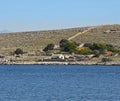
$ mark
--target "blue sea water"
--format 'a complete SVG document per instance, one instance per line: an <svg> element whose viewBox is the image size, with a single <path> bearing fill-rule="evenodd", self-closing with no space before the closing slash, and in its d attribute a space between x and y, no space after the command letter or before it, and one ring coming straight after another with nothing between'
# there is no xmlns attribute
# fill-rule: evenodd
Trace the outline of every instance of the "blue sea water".
<svg viewBox="0 0 120 101"><path fill-rule="evenodd" d="M20 65L0 65L0 101L120 101L120 67L118 66L90 66L70 65Z"/></svg>

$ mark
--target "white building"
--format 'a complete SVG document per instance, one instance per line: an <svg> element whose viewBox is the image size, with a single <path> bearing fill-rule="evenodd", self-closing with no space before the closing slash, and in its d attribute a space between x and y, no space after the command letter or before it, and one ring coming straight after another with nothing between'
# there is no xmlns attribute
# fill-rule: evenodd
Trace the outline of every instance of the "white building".
<svg viewBox="0 0 120 101"><path fill-rule="evenodd" d="M60 54L52 54L51 59L60 59L64 60L65 59L64 55Z"/></svg>

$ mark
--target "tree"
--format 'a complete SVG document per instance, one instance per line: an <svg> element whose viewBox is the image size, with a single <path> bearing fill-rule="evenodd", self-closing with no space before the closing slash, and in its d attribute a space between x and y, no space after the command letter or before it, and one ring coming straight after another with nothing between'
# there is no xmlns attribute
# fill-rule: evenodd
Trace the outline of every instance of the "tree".
<svg viewBox="0 0 120 101"><path fill-rule="evenodd" d="M59 44L62 51L63 49L64 51L64 48L69 41L66 39L62 39Z"/></svg>
<svg viewBox="0 0 120 101"><path fill-rule="evenodd" d="M95 50L105 50L107 48L106 45L107 44L97 43L93 43L93 45L92 49Z"/></svg>
<svg viewBox="0 0 120 101"><path fill-rule="evenodd" d="M63 48L63 51L68 52L72 53L70 52L76 52L77 45L73 42L67 42Z"/></svg>
<svg viewBox="0 0 120 101"><path fill-rule="evenodd" d="M22 54L24 53L22 49L18 48L13 52L17 55Z"/></svg>
<svg viewBox="0 0 120 101"><path fill-rule="evenodd" d="M88 55L92 53L92 50L88 48L85 48L81 50L80 49L79 54Z"/></svg>
<svg viewBox="0 0 120 101"><path fill-rule="evenodd" d="M93 46L93 44L91 43L86 43L85 42L84 47L87 47L91 49Z"/></svg>
<svg viewBox="0 0 120 101"><path fill-rule="evenodd" d="M120 53L120 50L113 46L114 45L107 44L106 47L107 45L107 50L115 53Z"/></svg>
<svg viewBox="0 0 120 101"><path fill-rule="evenodd" d="M55 49L54 48L54 44L50 43L52 44L48 44L43 50L43 51L47 52L47 51Z"/></svg>
<svg viewBox="0 0 120 101"><path fill-rule="evenodd" d="M59 44L62 51L69 52L69 53L74 52L76 52L76 48L77 46L76 42L69 41L66 39L62 39Z"/></svg>

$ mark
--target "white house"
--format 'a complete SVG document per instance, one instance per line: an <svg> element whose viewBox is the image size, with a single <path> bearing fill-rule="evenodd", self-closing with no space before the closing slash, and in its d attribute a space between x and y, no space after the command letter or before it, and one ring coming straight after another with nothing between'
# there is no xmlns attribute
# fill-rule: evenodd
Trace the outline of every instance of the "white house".
<svg viewBox="0 0 120 101"><path fill-rule="evenodd" d="M60 54L52 54L51 59L60 59L64 60L65 59L64 55Z"/></svg>

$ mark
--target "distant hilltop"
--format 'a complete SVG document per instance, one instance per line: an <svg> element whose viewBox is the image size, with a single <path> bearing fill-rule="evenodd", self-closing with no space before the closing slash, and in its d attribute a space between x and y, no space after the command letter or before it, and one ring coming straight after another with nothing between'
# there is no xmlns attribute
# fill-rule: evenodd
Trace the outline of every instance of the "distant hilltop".
<svg viewBox="0 0 120 101"><path fill-rule="evenodd" d="M115 24L113 25L108 25L92 26L76 28L72 28L66 29L57 30L39 31L32 31L26 32L8 33L0 34L0 53L9 52L15 50L17 48L21 48L25 50L26 51L35 51L43 49L46 45L50 43L55 43L53 44L58 45L59 41L62 39L66 39L77 42L78 43L90 43L97 42L111 44L120 47L120 26L119 24Z"/></svg>
<svg viewBox="0 0 120 101"><path fill-rule="evenodd" d="M0 30L0 33L10 33L13 32L6 29L2 30Z"/></svg>

